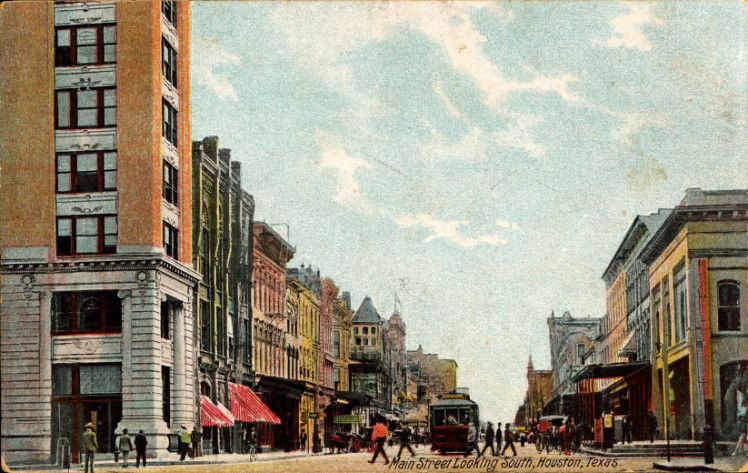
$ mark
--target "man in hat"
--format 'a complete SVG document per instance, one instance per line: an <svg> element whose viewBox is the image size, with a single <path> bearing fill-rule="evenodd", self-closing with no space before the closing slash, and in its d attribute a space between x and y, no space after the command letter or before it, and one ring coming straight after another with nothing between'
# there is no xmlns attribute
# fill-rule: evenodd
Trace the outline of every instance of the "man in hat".
<svg viewBox="0 0 748 473"><path fill-rule="evenodd" d="M82 449L84 453L85 463L84 472L89 473L89 464L90 466L90 472L94 473L94 461L95 453L98 448L98 445L96 435L93 429L93 424L88 422L85 426L85 431L82 436Z"/></svg>
<svg viewBox="0 0 748 473"><path fill-rule="evenodd" d="M389 460L384 449L384 446L389 433L384 418L379 416L373 429L371 438L376 444L375 450L372 458L369 463L374 463L379 455L381 453L385 461L385 465L389 464Z"/></svg>
<svg viewBox="0 0 748 473"><path fill-rule="evenodd" d="M191 448L191 435L189 431L185 425L181 425L181 430L179 435L180 439L180 461L184 461L185 457L189 452Z"/></svg>
<svg viewBox="0 0 748 473"><path fill-rule="evenodd" d="M148 442L143 430L139 430L139 433L135 437L134 441L136 450L136 467L139 468L140 462L142 457L143 466L146 467L146 449Z"/></svg>

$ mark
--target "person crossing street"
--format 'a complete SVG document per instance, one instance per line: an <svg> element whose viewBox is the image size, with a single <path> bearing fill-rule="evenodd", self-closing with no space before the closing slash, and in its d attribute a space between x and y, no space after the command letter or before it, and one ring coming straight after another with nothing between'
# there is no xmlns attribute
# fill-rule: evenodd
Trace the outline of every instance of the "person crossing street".
<svg viewBox="0 0 748 473"><path fill-rule="evenodd" d="M389 464L389 460L384 449L384 447L389 431L384 421L380 416L377 420L372 432L372 439L376 444L375 450L372 459L368 462L373 464L376 460L379 454L381 453L385 461L385 465Z"/></svg>
<svg viewBox="0 0 748 473"><path fill-rule="evenodd" d="M485 455L487 449L490 447L492 454L492 456L496 456L496 451L494 447L494 431L492 423L488 421L485 433L485 444L481 453L483 455Z"/></svg>
<svg viewBox="0 0 748 473"><path fill-rule="evenodd" d="M517 456L516 449L514 445L514 438L513 434L510 429L510 424L506 422L504 433L504 440L505 444L500 456L505 456L505 452L510 447L513 453L513 456Z"/></svg>
<svg viewBox="0 0 748 473"><path fill-rule="evenodd" d="M411 457L415 457L416 455L413 449L410 444L411 438L411 430L407 425L401 424L400 439L400 446L397 454L395 458L397 460L399 460L403 450L407 448L407 450L411 453Z"/></svg>

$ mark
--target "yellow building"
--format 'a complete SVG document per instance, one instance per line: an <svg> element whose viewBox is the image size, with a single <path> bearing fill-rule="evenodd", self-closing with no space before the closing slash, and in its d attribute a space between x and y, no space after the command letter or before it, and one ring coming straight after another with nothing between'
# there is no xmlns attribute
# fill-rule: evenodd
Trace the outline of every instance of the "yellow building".
<svg viewBox="0 0 748 473"><path fill-rule="evenodd" d="M0 102L6 115L0 130L0 217L1 290L0 337L3 346L14 345L13 353L2 351L2 446L7 462L48 462L60 445L71 444L73 461L79 461L80 435L86 422L94 423L104 458L111 454L114 432L144 430L149 437L151 455L162 455L171 429L182 424L192 427L196 421L196 400L192 291L200 276L191 269L190 37L190 4L186 2L117 2L75 3L41 2L2 2L0 12Z"/></svg>
<svg viewBox="0 0 748 473"><path fill-rule="evenodd" d="M298 379L304 383L305 389L301 396L299 408L299 433L306 432L307 444L300 447L311 450L313 443L313 435L315 431L315 423L319 415L317 403L317 392L319 384L318 374L319 358L319 300L315 293L296 278L288 280L289 294L289 300L293 300L298 306L298 332L301 340L300 370Z"/></svg>
<svg viewBox="0 0 748 473"><path fill-rule="evenodd" d="M652 314L653 392L654 410L660 424L660 429L672 438L687 439L701 438L705 424L713 425L717 438L728 439L737 438L736 406L739 399L737 392L748 377L748 301L745 294L748 277L748 194L747 190L711 191L688 189L685 197L673 211L645 249L642 258L649 266L650 305Z"/></svg>

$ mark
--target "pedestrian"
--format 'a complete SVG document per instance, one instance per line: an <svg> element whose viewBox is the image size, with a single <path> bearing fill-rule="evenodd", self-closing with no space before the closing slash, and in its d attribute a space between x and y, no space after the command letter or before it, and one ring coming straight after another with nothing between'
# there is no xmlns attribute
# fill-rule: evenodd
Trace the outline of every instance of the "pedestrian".
<svg viewBox="0 0 748 473"><path fill-rule="evenodd" d="M194 426L191 435L192 452L194 457L198 457L202 455L201 444L202 433L200 431L196 426Z"/></svg>
<svg viewBox="0 0 748 473"><path fill-rule="evenodd" d="M139 468L141 458L145 468L146 466L146 447L148 443L146 437L143 432L143 430L139 430L138 434L135 437L134 441L136 452L136 468Z"/></svg>
<svg viewBox="0 0 748 473"><path fill-rule="evenodd" d="M614 431L614 415L610 408L609 408L604 411L602 415L603 429L603 449L609 449L613 448L614 440L615 442Z"/></svg>
<svg viewBox="0 0 748 473"><path fill-rule="evenodd" d="M180 438L180 462L184 460L188 453L190 453L191 447L191 435L189 431L185 425L181 425L181 429L179 434Z"/></svg>
<svg viewBox="0 0 748 473"><path fill-rule="evenodd" d="M485 432L485 443L481 455L485 455L487 449L490 447L492 454L492 456L496 456L496 451L494 447L494 430L493 426L491 422L487 422L487 426Z"/></svg>
<svg viewBox="0 0 748 473"><path fill-rule="evenodd" d="M389 434L388 429L383 419L380 416L377 420L372 432L372 441L376 443L376 445L373 456L369 463L373 464L380 453L381 453L385 461L385 465L389 464L389 460L384 449L384 445Z"/></svg>
<svg viewBox="0 0 748 473"><path fill-rule="evenodd" d="M306 430L302 429L300 436L300 449L303 451L308 451L307 442L307 437Z"/></svg>
<svg viewBox="0 0 748 473"><path fill-rule="evenodd" d="M498 456L502 448L502 437L501 422L497 422L497 427L495 431L496 445L496 452L494 456Z"/></svg>
<svg viewBox="0 0 748 473"><path fill-rule="evenodd" d="M654 442L657 429L658 422L653 410L650 409L647 416L648 424L648 431L650 440L650 444Z"/></svg>
<svg viewBox="0 0 748 473"><path fill-rule="evenodd" d="M466 458L474 449L477 455L477 459L481 457L481 452L478 446L478 434L476 424L470 423L468 428L467 441L467 450L464 455Z"/></svg>
<svg viewBox="0 0 748 473"><path fill-rule="evenodd" d="M504 433L504 447L501 452L501 456L505 456L505 452L510 447L513 453L513 456L517 456L516 449L514 445L514 437L512 432L510 429L510 424L506 422Z"/></svg>
<svg viewBox="0 0 748 473"><path fill-rule="evenodd" d="M119 450L121 451L123 463L122 467L127 469L128 465L128 460L130 451L133 450L133 445L127 429L123 429L122 434L118 438L116 443Z"/></svg>
<svg viewBox="0 0 748 473"><path fill-rule="evenodd" d="M622 438L621 443L623 444L632 442L631 435L631 418L629 414L625 414L622 420Z"/></svg>
<svg viewBox="0 0 748 473"><path fill-rule="evenodd" d="M747 440L748 432L748 395L744 395L740 404L737 410L737 428L739 433L739 437L734 450L731 454L731 456L737 456L742 448L744 456L748 456L748 438Z"/></svg>
<svg viewBox="0 0 748 473"><path fill-rule="evenodd" d="M399 460L403 450L407 448L407 450L411 453L411 457L415 457L416 455L413 449L410 444L412 434L410 429L407 425L401 424L401 428L399 436L400 438L400 446L397 454L395 458L397 460Z"/></svg>
<svg viewBox="0 0 748 473"><path fill-rule="evenodd" d="M89 464L90 466L90 473L94 473L94 463L95 453L98 448L98 444L96 434L93 430L93 424L88 422L85 426L85 431L82 436L82 449L84 453L85 463L84 472L89 473Z"/></svg>

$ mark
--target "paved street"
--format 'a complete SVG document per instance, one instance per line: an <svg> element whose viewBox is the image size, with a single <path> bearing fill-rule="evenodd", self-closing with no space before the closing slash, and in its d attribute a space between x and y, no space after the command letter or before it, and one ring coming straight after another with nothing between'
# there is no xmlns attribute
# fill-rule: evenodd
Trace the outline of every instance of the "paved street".
<svg viewBox="0 0 748 473"><path fill-rule="evenodd" d="M411 460L410 456L406 455L403 462L392 462L386 467L380 457L375 465L369 465L370 453L331 455L320 455L289 459L279 459L265 460L260 454L260 461L254 463L192 464L147 467L136 471L165 473L170 472L190 473L207 472L216 472L323 473L359 473L401 471L434 472L484 472L503 471L522 472L526 471L543 472L568 471L623 472L657 471L652 468L654 459L641 457L616 459L577 455L569 457L553 453L549 455L538 455L532 445L522 448L518 446L518 456L509 458L491 457L476 462L474 455L466 459L457 455L440 456L432 454L426 446L417 448L418 456ZM122 467L100 466L96 472L122 472ZM726 463L724 459L718 459L717 465L724 468L728 463L735 466L728 471L736 471L740 466L739 462ZM396 446L386 449L391 460L396 452ZM134 466L130 466L129 470L135 470Z"/></svg>

